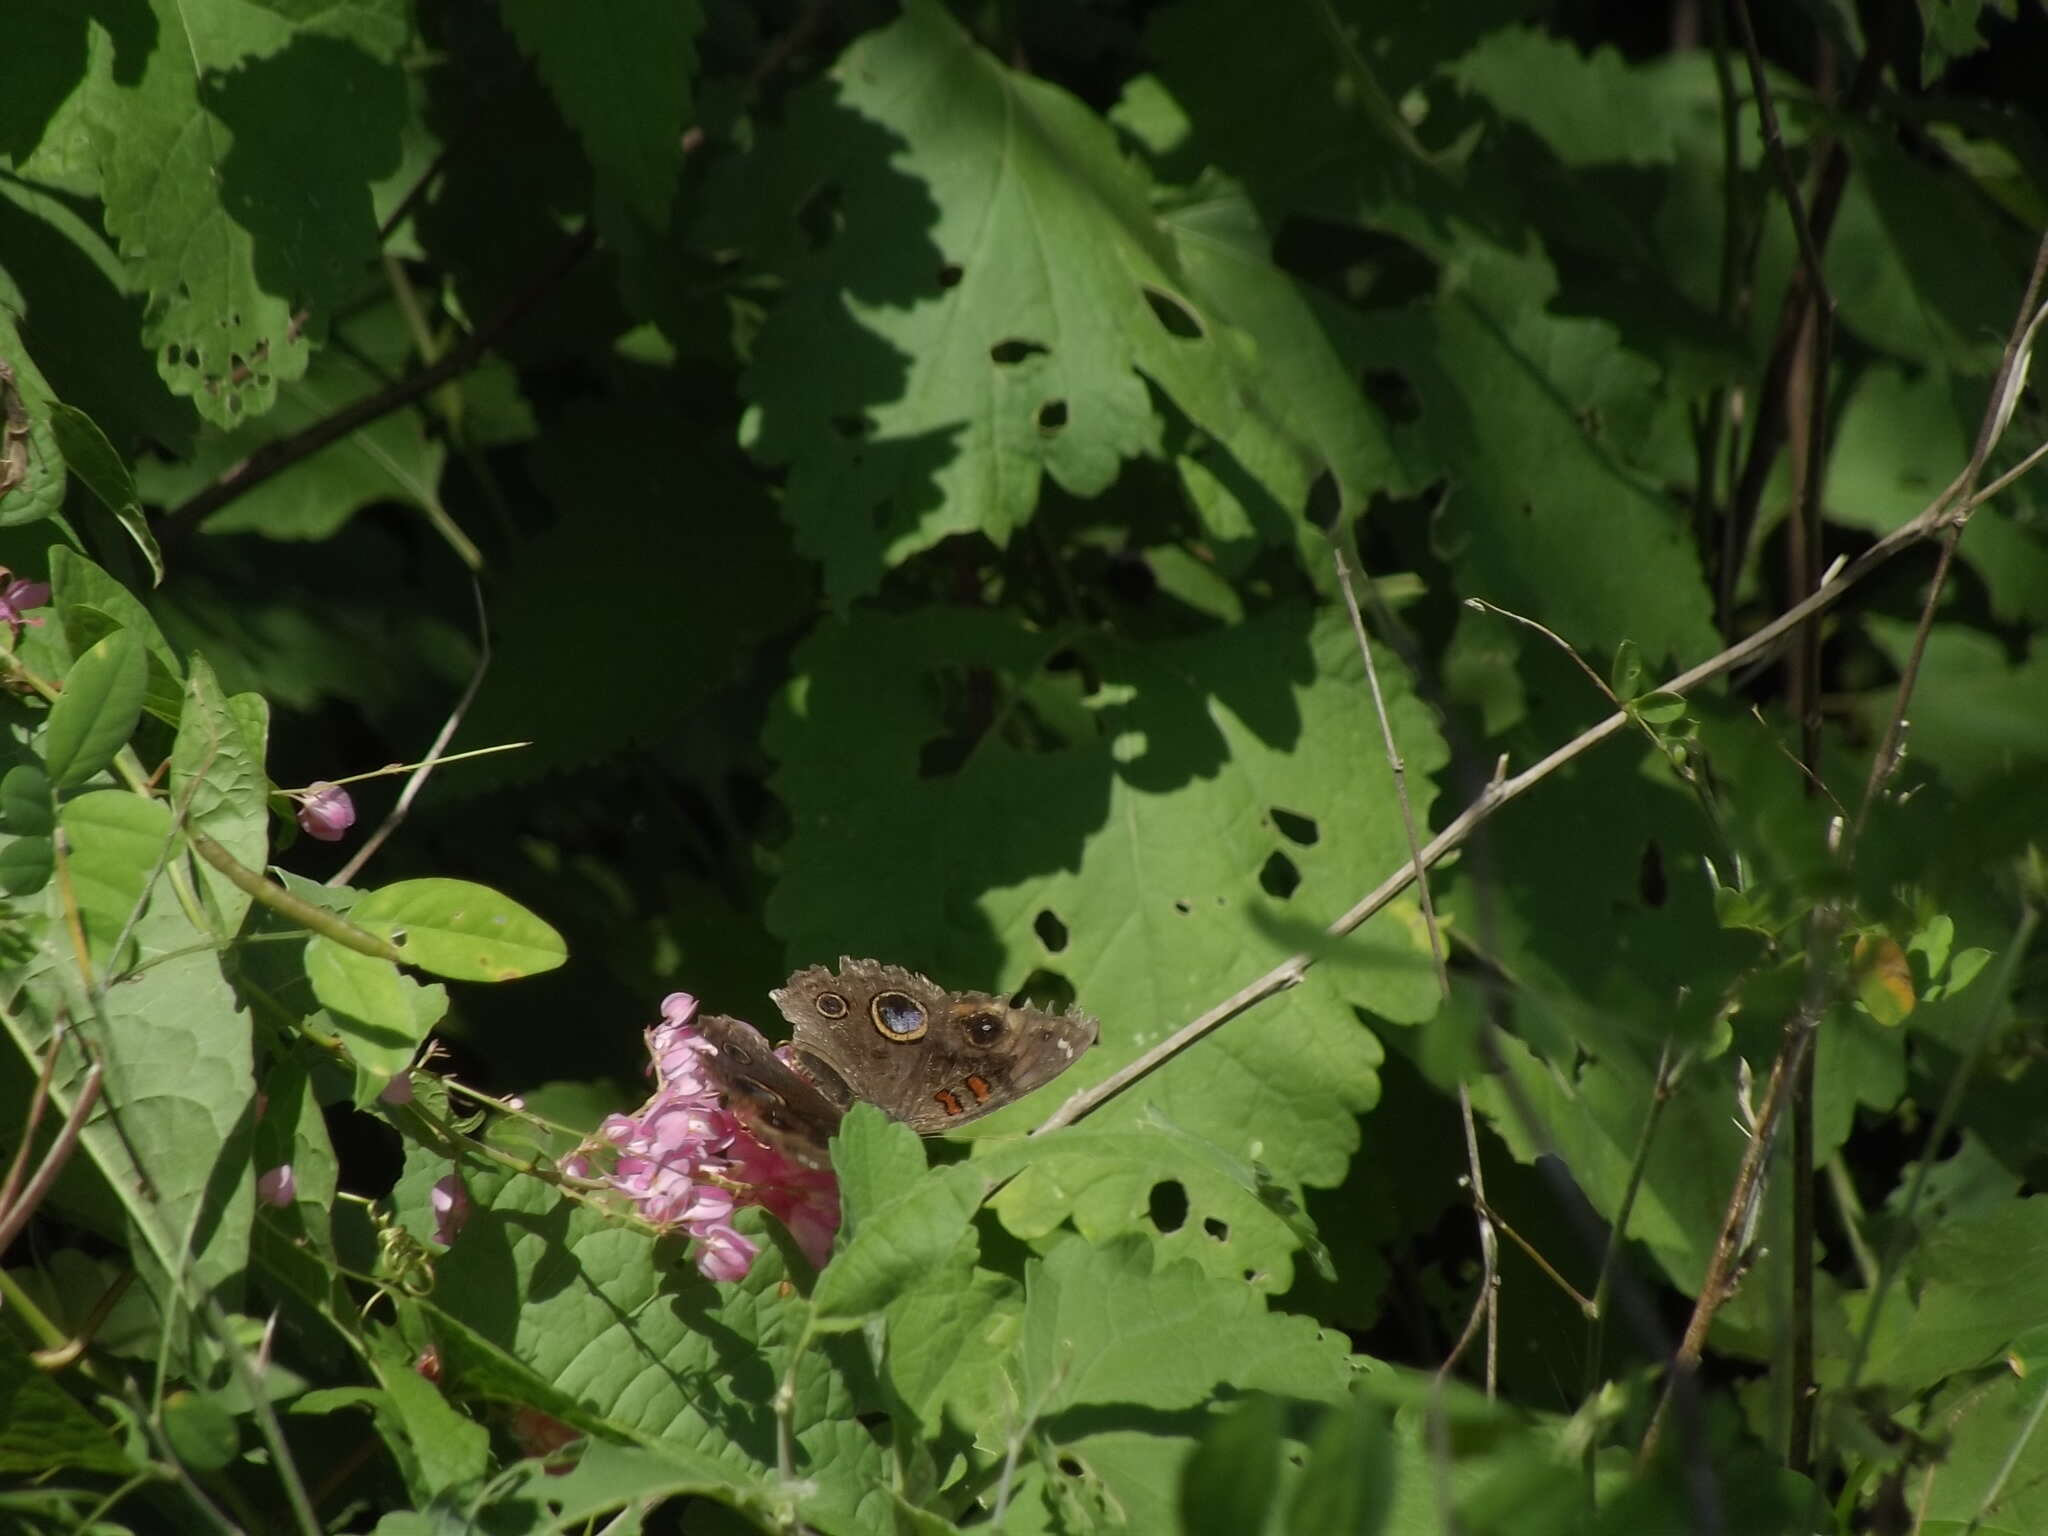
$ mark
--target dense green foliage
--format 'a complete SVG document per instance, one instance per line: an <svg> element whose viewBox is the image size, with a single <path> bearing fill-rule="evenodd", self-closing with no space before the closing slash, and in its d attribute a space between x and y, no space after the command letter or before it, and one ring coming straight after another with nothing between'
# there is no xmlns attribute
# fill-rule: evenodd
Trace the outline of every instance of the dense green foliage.
<svg viewBox="0 0 2048 1536"><path fill-rule="evenodd" d="M1600 3L653 0L27 0L0 34L0 1151L22 1153L0 1199L0 1520L27 1530L1081 1532L2038 1532L2048 1528L2048 948L2048 492L2014 470L2048 433L2025 379L2035 246L2048 222L2047 13L2014 0L1753 5ZM856 1108L833 1148L846 1219L822 1271L757 1210L752 1271L728 1283L561 1162L604 1115L642 1100L645 1029L674 990L764 1025L784 973L851 953L1090 1011L1103 1038L1056 1086L942 1141ZM1252 1005L1039 1137L1024 1132L1261 978ZM330 847L293 794L348 777L363 819Z"/></svg>

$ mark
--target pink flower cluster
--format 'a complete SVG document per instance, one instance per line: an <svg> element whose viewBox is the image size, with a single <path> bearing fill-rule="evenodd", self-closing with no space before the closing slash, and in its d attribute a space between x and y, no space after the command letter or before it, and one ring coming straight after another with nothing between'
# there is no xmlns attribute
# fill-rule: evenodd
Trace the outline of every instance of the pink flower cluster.
<svg viewBox="0 0 2048 1536"><path fill-rule="evenodd" d="M696 1263L707 1279L735 1281L747 1273L759 1247L731 1224L734 1213L746 1205L759 1205L783 1222L813 1265L824 1265L841 1218L837 1184L832 1173L804 1168L754 1139L724 1105L703 1064L717 1049L692 1028L698 999L676 992L662 1002L663 1022L647 1034L657 1087L649 1102L633 1115L615 1114L604 1120L597 1135L619 1152L609 1183L634 1201L641 1215L653 1223L680 1225L698 1244Z"/></svg>

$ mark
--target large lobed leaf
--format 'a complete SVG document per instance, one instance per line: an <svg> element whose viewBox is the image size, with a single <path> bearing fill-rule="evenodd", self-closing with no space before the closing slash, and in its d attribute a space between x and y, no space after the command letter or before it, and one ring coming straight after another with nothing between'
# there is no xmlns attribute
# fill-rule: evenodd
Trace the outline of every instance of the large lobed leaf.
<svg viewBox="0 0 2048 1536"><path fill-rule="evenodd" d="M1057 86L1000 66L929 0L917 0L897 23L859 38L833 72L830 89L810 91L793 111L791 126L733 186L729 205L750 219L762 205L799 220L823 250L790 256L790 287L764 327L745 387L756 404L750 443L765 458L791 466L786 508L802 550L823 564L827 587L840 602L874 589L885 570L950 534L977 531L1002 545L1033 515L1044 475L1078 496L1105 491L1127 458L1158 451L1161 424L1148 384L1200 425L1224 429L1240 407L1231 394L1232 346L1190 298L1170 245L1147 206L1145 183L1097 116Z"/></svg>

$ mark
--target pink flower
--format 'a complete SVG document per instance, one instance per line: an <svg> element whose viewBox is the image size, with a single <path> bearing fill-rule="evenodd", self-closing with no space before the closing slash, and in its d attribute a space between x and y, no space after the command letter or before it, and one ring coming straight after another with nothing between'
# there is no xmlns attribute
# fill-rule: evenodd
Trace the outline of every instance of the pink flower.
<svg viewBox="0 0 2048 1536"><path fill-rule="evenodd" d="M403 1106L413 1102L414 1094L409 1072L399 1072L389 1079L378 1095L379 1101L392 1106Z"/></svg>
<svg viewBox="0 0 2048 1536"><path fill-rule="evenodd" d="M695 996L678 992L662 1000L663 1021L648 1032L648 1046L657 1087L638 1112L607 1116L589 1147L610 1146L617 1154L607 1181L632 1201L645 1219L662 1226L678 1226L697 1242L696 1265L708 1279L729 1282L745 1276L760 1246L731 1225L736 1210L758 1204L785 1223L808 1258L822 1267L841 1219L836 1180L831 1173L802 1168L753 1139L722 1101L705 1064L717 1049L692 1028L699 1005Z"/></svg>
<svg viewBox="0 0 2048 1536"><path fill-rule="evenodd" d="M435 1182L430 1192L430 1206L435 1219L435 1241L445 1247L451 1246L471 1213L471 1203L458 1173L452 1173Z"/></svg>
<svg viewBox="0 0 2048 1536"><path fill-rule="evenodd" d="M6 579L12 575L6 567L0 567L0 623L8 624L17 638L23 625L41 626L43 619L26 617L26 610L42 607L49 603L51 590L47 583L18 578Z"/></svg>
<svg viewBox="0 0 2048 1536"><path fill-rule="evenodd" d="M289 1208L296 1198L296 1182L294 1169L288 1162L268 1170L259 1176L256 1183L257 1196L266 1204L279 1208Z"/></svg>
<svg viewBox="0 0 2048 1536"><path fill-rule="evenodd" d="M356 815L352 800L345 789L325 781L317 781L306 790L290 792L299 802L296 819L302 830L318 840L337 842L354 823Z"/></svg>

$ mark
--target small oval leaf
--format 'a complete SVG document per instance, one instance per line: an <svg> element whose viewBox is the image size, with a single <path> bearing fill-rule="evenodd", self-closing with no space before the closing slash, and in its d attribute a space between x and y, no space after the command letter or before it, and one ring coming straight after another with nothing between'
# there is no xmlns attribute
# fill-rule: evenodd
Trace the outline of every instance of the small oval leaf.
<svg viewBox="0 0 2048 1536"><path fill-rule="evenodd" d="M49 777L60 788L77 788L109 765L131 736L140 717L148 677L141 642L125 629L107 635L83 654L65 675L63 691L52 708L45 734L44 753Z"/></svg>
<svg viewBox="0 0 2048 1536"><path fill-rule="evenodd" d="M349 915L361 926L401 946L406 963L451 979L486 982L511 980L553 969L567 958L566 944L551 926L508 897L479 884L445 877L402 881L373 892L359 900Z"/></svg>

